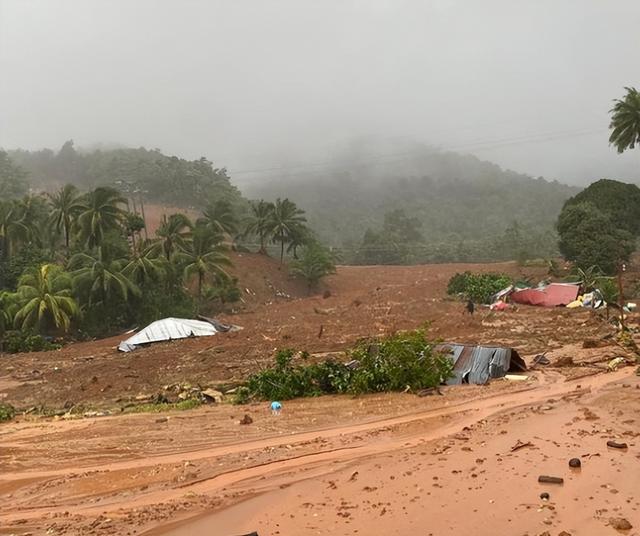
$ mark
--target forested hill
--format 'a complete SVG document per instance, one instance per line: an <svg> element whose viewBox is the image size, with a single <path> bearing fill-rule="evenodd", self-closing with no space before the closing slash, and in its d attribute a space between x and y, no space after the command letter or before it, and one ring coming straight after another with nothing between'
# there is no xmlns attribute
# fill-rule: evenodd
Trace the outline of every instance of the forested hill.
<svg viewBox="0 0 640 536"><path fill-rule="evenodd" d="M358 164L348 169L343 165L334 171L314 171L308 177L299 172L295 178L266 180L245 189L248 197L269 199L287 196L307 212L309 222L323 240L342 249L343 257L351 261L370 263L387 263L455 260L490 260L494 258L548 256L556 253L555 222L565 200L579 192L577 188L504 170L498 166L472 156L422 149L407 161L389 166ZM414 238L406 243L407 235Z"/></svg>
<svg viewBox="0 0 640 536"><path fill-rule="evenodd" d="M502 169L498 166L471 156L414 146L398 160L377 161L362 154L342 155L327 165L294 169L295 176L274 178L260 177L252 183L245 182L242 195L224 168L217 168L205 158L191 161L144 148L130 149L77 150L69 140L57 152L47 149L36 151L15 150L9 152L10 159L21 171L3 186L10 198L26 192L26 180L32 189L53 192L66 183L74 184L84 191L103 185L113 186L128 194L135 192L146 200L179 207L201 209L221 200L230 202L239 220L243 220L249 209L248 199L289 198L305 211L310 226L321 240L335 248L342 263L393 264L459 261L485 261L506 259L548 257L558 253L554 224L565 200L577 193L580 189Z"/></svg>
<svg viewBox="0 0 640 536"><path fill-rule="evenodd" d="M191 161L173 156L168 156L157 150L120 148L101 150L77 150L71 141L67 141L58 152L47 149L35 151L17 150L9 151L10 159L28 174L26 178L31 188L53 192L68 182L85 191L100 186L113 186L126 193L138 192L148 200L175 206L202 208L212 201L223 199L233 204L242 203L242 198L238 189L232 185L225 169L216 167L204 158Z"/></svg>

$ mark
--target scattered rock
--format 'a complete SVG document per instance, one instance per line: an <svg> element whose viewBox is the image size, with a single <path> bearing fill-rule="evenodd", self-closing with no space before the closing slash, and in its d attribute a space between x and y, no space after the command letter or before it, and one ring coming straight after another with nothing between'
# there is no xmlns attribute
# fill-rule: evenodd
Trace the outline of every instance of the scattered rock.
<svg viewBox="0 0 640 536"><path fill-rule="evenodd" d="M580 468L581 466L581 460L578 458L573 458L569 460L569 466L573 468Z"/></svg>
<svg viewBox="0 0 640 536"><path fill-rule="evenodd" d="M562 531L557 535L560 536L572 536L571 533L570 533L566 531Z"/></svg>
<svg viewBox="0 0 640 536"><path fill-rule="evenodd" d="M155 419L155 423L164 423L168 422L168 417L164 416L166 417L162 417Z"/></svg>
<svg viewBox="0 0 640 536"><path fill-rule="evenodd" d="M563 356L556 360L553 364L554 366L559 367L564 367L573 366L574 364L573 358L570 356Z"/></svg>
<svg viewBox="0 0 640 536"><path fill-rule="evenodd" d="M616 530L621 531L625 531L629 530L633 527L627 519L623 518L610 518L609 521L610 526Z"/></svg>
<svg viewBox="0 0 640 536"><path fill-rule="evenodd" d="M611 440L607 441L607 446L612 448L621 449L627 449L628 447L627 443L614 441L615 440Z"/></svg>
<svg viewBox="0 0 640 536"><path fill-rule="evenodd" d="M544 492L540 494L540 499L543 500L549 500L550 496L548 492Z"/></svg>
<svg viewBox="0 0 640 536"><path fill-rule="evenodd" d="M243 418L239 421L239 424L244 425L248 425L253 423L253 419L252 418L249 414L245 414Z"/></svg>

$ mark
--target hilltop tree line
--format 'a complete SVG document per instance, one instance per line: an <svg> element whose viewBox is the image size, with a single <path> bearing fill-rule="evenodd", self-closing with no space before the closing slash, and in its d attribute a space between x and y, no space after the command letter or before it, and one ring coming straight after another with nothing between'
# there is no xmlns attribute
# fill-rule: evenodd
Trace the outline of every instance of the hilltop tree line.
<svg viewBox="0 0 640 536"><path fill-rule="evenodd" d="M52 191L66 184L72 184L85 192L100 186L111 186L129 195L133 199L137 197L150 201L181 207L202 209L214 200L225 200L237 209L247 205L237 188L231 184L225 168L214 168L213 163L204 158L191 161L176 157L164 155L160 150L119 148L104 150L80 151L75 148L73 141L69 139L57 152L47 149L33 151L19 150L9 151L8 157L28 175L30 185L34 188ZM15 195L25 193L13 190Z"/></svg>

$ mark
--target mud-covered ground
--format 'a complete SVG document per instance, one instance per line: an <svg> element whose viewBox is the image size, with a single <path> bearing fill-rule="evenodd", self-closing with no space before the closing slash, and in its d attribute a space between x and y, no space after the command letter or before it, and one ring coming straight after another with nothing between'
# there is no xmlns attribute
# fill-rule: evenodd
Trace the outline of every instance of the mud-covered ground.
<svg viewBox="0 0 640 536"><path fill-rule="evenodd" d="M257 530L260 536L320 534L389 534L562 535L640 534L640 517L636 483L640 481L640 381L631 365L605 373L610 358L634 356L616 342L614 329L599 312L523 307L496 314L481 309L474 316L464 315L461 303L445 299L446 282L455 271L484 269L522 275L514 264L399 267L344 267L325 283L331 297L309 296L267 259L249 259L253 263L265 262L265 279L251 281L242 310L224 318L245 328L240 332L153 346L127 355L114 351L120 338L71 345L57 352L1 357L0 396L20 408L51 407L117 408L141 395L153 393L176 381L214 385L235 383L270 360L274 349L289 346L321 355L346 350L355 340L430 323L432 336L452 341L506 344L517 348L530 364L532 356L545 350L552 364L529 371L527 381L494 380L487 386L443 387L443 395L423 397L407 394L324 397L286 402L280 416L271 415L264 404L237 406L225 403L182 412L122 414L98 418L41 418L33 412L0 425L0 534L67 535L145 534L233 536ZM563 477L564 484L538 484L539 475ZM609 439L627 443L626 450L607 447ZM580 458L581 470L568 467L570 458ZM251 424L239 424L247 413Z"/></svg>
<svg viewBox="0 0 640 536"><path fill-rule="evenodd" d="M506 272L518 277L530 275L535 279L545 276L543 269L521 269L513 263L490 265L445 265L370 267L340 267L337 274L328 278L322 287L332 294L324 299L321 292L307 297L305 285L290 279L274 260L258 255L245 255L234 257L244 295L237 314L220 315L220 319L242 326L243 330L211 337L156 344L128 354L119 353L115 348L126 335L91 342L73 343L58 351L7 356L0 358L0 398L22 409L36 408L89 410L101 408L118 408L144 396L161 392L164 386L179 383L199 384L204 387L234 384L243 380L251 372L271 363L276 349L287 347L307 351L319 358L348 349L359 339L429 324L431 336L447 341L501 344L514 347L525 357L546 351L552 359L573 351L573 344L581 346L585 339L599 339L613 333L613 329L604 319L604 313L561 308L547 309L524 306L501 313L493 313L481 308L472 316L465 315L463 304L446 296L446 283L454 273L465 270ZM598 360L618 355L621 349L606 338L593 357Z"/></svg>

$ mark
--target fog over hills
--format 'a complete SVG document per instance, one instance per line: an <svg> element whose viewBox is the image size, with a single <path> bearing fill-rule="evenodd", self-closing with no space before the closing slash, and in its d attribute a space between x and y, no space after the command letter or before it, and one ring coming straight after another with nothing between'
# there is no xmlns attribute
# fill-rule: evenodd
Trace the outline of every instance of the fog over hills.
<svg viewBox="0 0 640 536"><path fill-rule="evenodd" d="M203 156L228 170L239 185L260 182L272 174L257 170L306 166L331 159L335 151L358 140L403 140L476 155L506 168L571 184L586 184L600 177L640 180L640 154L618 155L608 147L608 110L625 86L638 85L638 71L629 54L640 46L640 5L635 0L542 0L538 2L438 0L428 2L385 0L242 2L213 1L123 0L0 0L0 148L58 148L71 137L79 148L108 143L155 148L192 160Z"/></svg>

